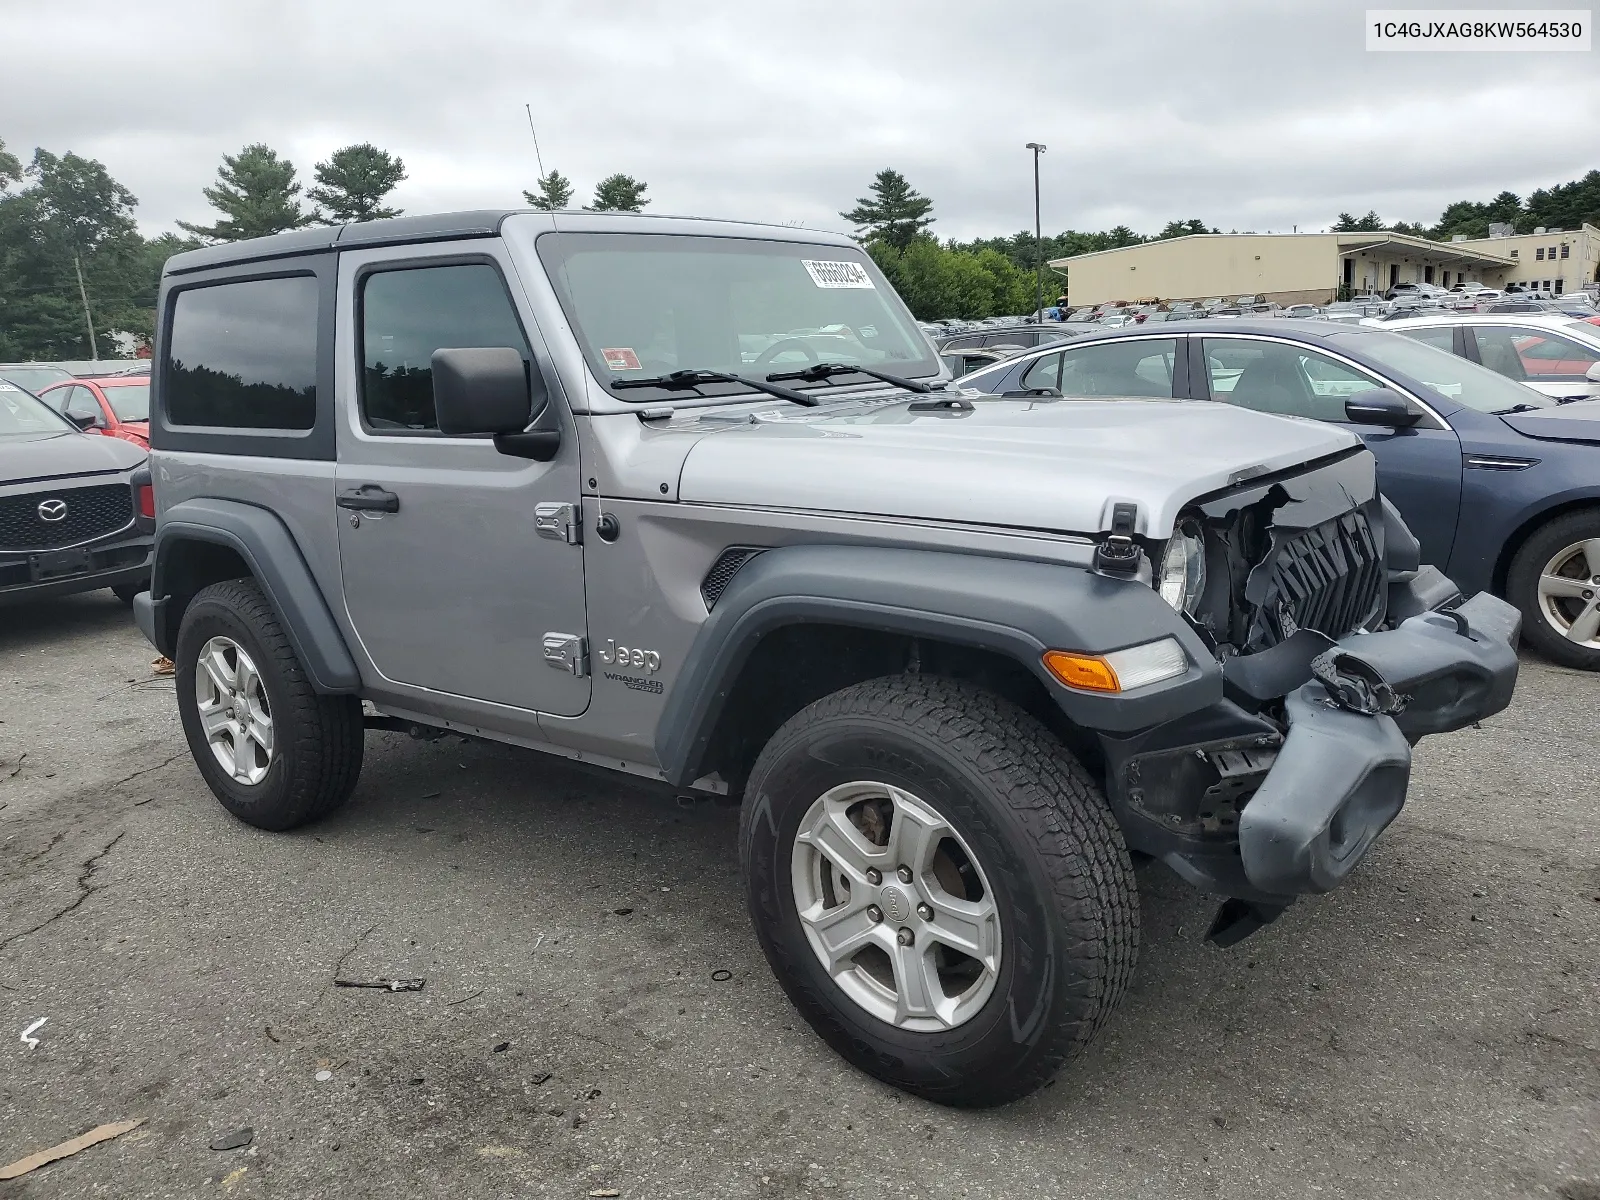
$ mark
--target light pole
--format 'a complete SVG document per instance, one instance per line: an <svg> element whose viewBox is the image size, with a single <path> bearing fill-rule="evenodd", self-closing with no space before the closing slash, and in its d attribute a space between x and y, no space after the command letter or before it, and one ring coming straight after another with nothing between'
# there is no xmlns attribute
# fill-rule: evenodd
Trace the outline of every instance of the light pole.
<svg viewBox="0 0 1600 1200"><path fill-rule="evenodd" d="M1025 144L1033 153L1036 241L1036 320L1042 320L1042 280L1043 258L1041 215L1040 207L1039 157L1046 149L1045 145L1035 142Z"/></svg>

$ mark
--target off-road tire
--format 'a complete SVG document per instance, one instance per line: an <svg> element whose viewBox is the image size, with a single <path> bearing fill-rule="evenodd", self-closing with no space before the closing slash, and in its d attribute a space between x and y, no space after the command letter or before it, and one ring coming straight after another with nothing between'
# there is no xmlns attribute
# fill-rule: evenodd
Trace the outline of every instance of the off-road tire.
<svg viewBox="0 0 1600 1200"><path fill-rule="evenodd" d="M1564 548L1589 539L1600 538L1600 508L1586 508L1566 514L1547 523L1533 532L1514 555L1507 576L1507 599L1522 611L1522 638L1543 656L1561 665L1582 670L1600 670L1600 650L1569 641L1552 628L1541 609L1538 589L1541 570Z"/></svg>
<svg viewBox="0 0 1600 1200"><path fill-rule="evenodd" d="M1092 1040L1120 1001L1131 978L1140 939L1136 882L1124 839L1098 787L1056 737L1022 709L978 687L937 677L907 675L870 680L818 700L784 724L763 749L749 777L741 816L740 853L749 909L763 949L785 992L815 1030L848 1061L885 1082L939 1103L970 1108L1005 1104L1040 1088ZM937 1033L911 1032L875 1017L846 996L811 950L798 917L791 874L794 839L803 814L829 788L863 778L907 789L937 808L974 852L997 897L1004 947L995 989L979 1011L963 1024Z"/></svg>
<svg viewBox="0 0 1600 1200"><path fill-rule="evenodd" d="M110 589L119 601L126 606L131 607L135 597L139 592L147 589L148 584L114 584Z"/></svg>
<svg viewBox="0 0 1600 1200"><path fill-rule="evenodd" d="M208 586L195 596L183 614L175 655L175 684L181 721L195 761L208 786L228 811L248 824L270 831L286 831L323 817L346 801L358 781L363 759L363 721L360 701L352 696L320 694L313 689L274 610L253 579L235 579ZM240 783L222 770L211 750L201 724L195 686L198 655L209 639L221 634L242 646L256 665L269 700L274 730L274 756L265 776L256 784Z"/></svg>

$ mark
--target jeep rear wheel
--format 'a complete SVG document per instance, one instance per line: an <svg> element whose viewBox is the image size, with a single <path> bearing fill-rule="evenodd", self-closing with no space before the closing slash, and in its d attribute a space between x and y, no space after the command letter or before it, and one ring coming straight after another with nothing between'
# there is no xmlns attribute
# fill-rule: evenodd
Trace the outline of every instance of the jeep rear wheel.
<svg viewBox="0 0 1600 1200"><path fill-rule="evenodd" d="M815 1030L849 1061L884 1081L941 1103L974 1107L1007 1103L1043 1085L1098 1032L1127 987L1137 953L1138 913L1133 871L1121 833L1097 788L1057 739L1024 711L979 688L935 677L907 676L868 681L819 700L786 723L763 750L749 778L741 824L741 854L750 910L764 950L784 989Z"/></svg>
<svg viewBox="0 0 1600 1200"><path fill-rule="evenodd" d="M270 604L252 579L239 579L211 585L196 595L183 614L175 654L175 684L181 720L195 762L210 789L235 817L260 828L281 832L319 818L343 803L354 789L363 761L363 725L360 701L354 697L321 695L312 688Z"/></svg>

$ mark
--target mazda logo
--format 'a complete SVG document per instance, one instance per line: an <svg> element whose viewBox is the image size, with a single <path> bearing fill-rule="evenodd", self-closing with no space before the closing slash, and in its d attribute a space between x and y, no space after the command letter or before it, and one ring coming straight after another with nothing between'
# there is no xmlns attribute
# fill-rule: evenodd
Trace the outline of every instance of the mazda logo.
<svg viewBox="0 0 1600 1200"><path fill-rule="evenodd" d="M41 520L47 522L59 522L67 517L68 507L66 501L56 498L45 500L39 503L36 511Z"/></svg>

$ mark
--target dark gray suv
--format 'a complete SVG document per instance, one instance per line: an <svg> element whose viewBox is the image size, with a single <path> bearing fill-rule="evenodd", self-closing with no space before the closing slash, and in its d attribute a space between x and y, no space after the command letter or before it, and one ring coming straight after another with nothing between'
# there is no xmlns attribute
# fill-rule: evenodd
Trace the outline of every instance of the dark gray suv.
<svg viewBox="0 0 1600 1200"><path fill-rule="evenodd" d="M154 523L154 506L144 450L126 441L85 433L25 390L0 379L0 605L109 587L127 604L149 580Z"/></svg>

